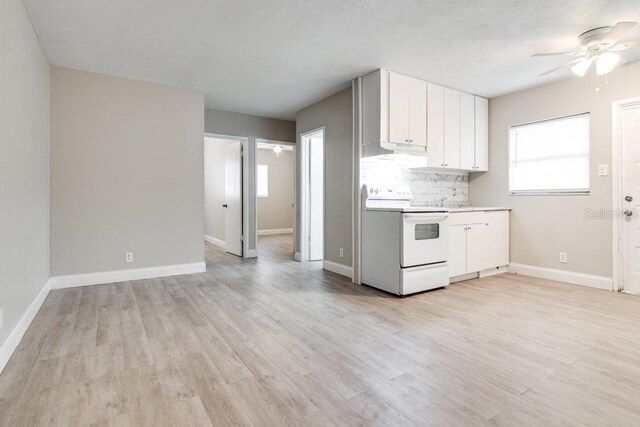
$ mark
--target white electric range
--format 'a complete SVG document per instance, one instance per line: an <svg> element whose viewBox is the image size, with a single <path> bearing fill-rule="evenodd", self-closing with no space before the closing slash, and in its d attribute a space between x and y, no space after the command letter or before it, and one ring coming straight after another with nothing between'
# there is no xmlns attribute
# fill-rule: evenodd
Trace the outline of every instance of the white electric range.
<svg viewBox="0 0 640 427"><path fill-rule="evenodd" d="M448 258L449 248L448 210L446 208L420 207L411 206L411 191L407 187L389 188L364 186L363 190L361 283L401 296L443 287L449 284Z"/></svg>

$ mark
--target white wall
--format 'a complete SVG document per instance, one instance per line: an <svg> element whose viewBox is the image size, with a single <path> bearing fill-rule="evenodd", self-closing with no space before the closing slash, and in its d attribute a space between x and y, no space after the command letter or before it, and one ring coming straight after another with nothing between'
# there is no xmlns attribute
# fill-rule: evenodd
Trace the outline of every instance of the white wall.
<svg viewBox="0 0 640 427"><path fill-rule="evenodd" d="M294 182L293 175L293 152L284 150L278 155L271 149L257 149L256 162L259 165L267 165L269 174L268 183L268 197L264 198L258 198L258 230L293 229L293 186Z"/></svg>
<svg viewBox="0 0 640 427"><path fill-rule="evenodd" d="M203 96L195 91L53 66L51 79L51 271L54 276L204 262L204 204ZM134 252L134 263L125 263L125 252Z"/></svg>
<svg viewBox="0 0 640 427"><path fill-rule="evenodd" d="M0 225L0 308L4 308L4 325L0 330L0 344L2 344L49 278L49 66L21 0L3 0L0 4Z"/></svg>
<svg viewBox="0 0 640 427"><path fill-rule="evenodd" d="M234 141L225 139L207 137L205 140L205 206L205 235L209 236L222 241L225 241L225 208L222 206L225 201L225 148Z"/></svg>
<svg viewBox="0 0 640 427"><path fill-rule="evenodd" d="M298 142L301 134L325 125L325 260L352 267L352 202L353 154L353 128L352 89L348 88L296 113L296 134ZM300 230L300 206L296 208L296 222ZM299 201L301 196L300 179L297 179L297 192ZM300 242L296 241L295 247L296 252L300 252ZM343 248L344 256L339 258L339 248Z"/></svg>
<svg viewBox="0 0 640 427"><path fill-rule="evenodd" d="M511 221L510 262L608 277L612 277L612 220L586 219L584 209L612 209L612 195L611 165L612 157L612 101L640 96L640 61L622 67L599 79L589 76L582 78L575 77L496 98L490 100L490 136L489 173L471 174L469 190L471 205L505 206L512 207ZM509 127L513 125L585 112L591 112L591 193L586 196L508 196L508 139ZM608 177L597 177L597 164L608 164L611 169ZM568 262L564 264L559 262L560 251L568 253Z"/></svg>

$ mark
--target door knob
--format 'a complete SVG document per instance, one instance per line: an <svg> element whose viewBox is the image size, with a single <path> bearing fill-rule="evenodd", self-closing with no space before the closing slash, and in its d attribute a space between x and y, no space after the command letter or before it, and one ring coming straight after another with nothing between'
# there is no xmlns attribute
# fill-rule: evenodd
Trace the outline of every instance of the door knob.
<svg viewBox="0 0 640 427"><path fill-rule="evenodd" d="M630 217L633 215L633 211L631 210L625 210L623 213L625 216Z"/></svg>
<svg viewBox="0 0 640 427"><path fill-rule="evenodd" d="M229 206L226 204L221 205L224 207L222 208L226 208Z"/></svg>
<svg viewBox="0 0 640 427"><path fill-rule="evenodd" d="M629 202L633 201L633 197L628 195L628 196L625 197L625 201Z"/></svg>

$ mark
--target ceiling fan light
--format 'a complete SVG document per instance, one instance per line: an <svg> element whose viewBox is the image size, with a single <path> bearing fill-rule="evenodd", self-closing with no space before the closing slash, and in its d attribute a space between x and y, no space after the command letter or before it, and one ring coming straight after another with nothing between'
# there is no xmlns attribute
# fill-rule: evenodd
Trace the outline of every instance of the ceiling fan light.
<svg viewBox="0 0 640 427"><path fill-rule="evenodd" d="M592 63L592 59L585 59L572 67L571 70L573 73L581 77L584 76L590 67Z"/></svg>
<svg viewBox="0 0 640 427"><path fill-rule="evenodd" d="M599 56L597 60L597 70L596 68L597 75L603 75L607 74L613 70L619 61L620 59L618 55L614 53L607 52Z"/></svg>

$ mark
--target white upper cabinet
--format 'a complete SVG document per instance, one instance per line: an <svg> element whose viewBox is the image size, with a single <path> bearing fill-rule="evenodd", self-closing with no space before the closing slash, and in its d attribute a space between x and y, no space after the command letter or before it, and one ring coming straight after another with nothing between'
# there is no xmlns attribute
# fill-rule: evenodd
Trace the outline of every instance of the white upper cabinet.
<svg viewBox="0 0 640 427"><path fill-rule="evenodd" d="M460 101L461 93L451 89L445 88L444 93L444 161L443 167L451 169L460 169Z"/></svg>
<svg viewBox="0 0 640 427"><path fill-rule="evenodd" d="M426 135L427 131L427 86L426 82L389 71L389 142L396 144L399 149L403 145L426 147L427 143Z"/></svg>
<svg viewBox="0 0 640 427"><path fill-rule="evenodd" d="M418 79L408 78L410 90L409 99L409 144L422 147L426 150L427 142L427 83Z"/></svg>
<svg viewBox="0 0 640 427"><path fill-rule="evenodd" d="M388 138L389 142L396 144L409 144L409 118L410 112L409 107L410 103L409 100L411 92L411 86L408 78L395 73L388 73L389 77L389 113Z"/></svg>
<svg viewBox="0 0 640 427"><path fill-rule="evenodd" d="M479 171L488 171L489 130L489 107L487 99L475 96L475 166L474 170Z"/></svg>
<svg viewBox="0 0 640 427"><path fill-rule="evenodd" d="M392 151L427 155L427 167L473 171L486 171L488 167L488 100L400 74L383 70L378 70L361 78L360 92L362 102L360 118L362 127L363 153L364 157L388 153Z"/></svg>
<svg viewBox="0 0 640 427"><path fill-rule="evenodd" d="M475 129L475 96L461 92L460 101L460 169L467 170L475 170L475 161L476 132Z"/></svg>
<svg viewBox="0 0 640 427"><path fill-rule="evenodd" d="M411 152L418 154L426 154L427 139L427 82L384 70L379 70L362 78L362 106L363 152L365 156L383 154L385 150Z"/></svg>
<svg viewBox="0 0 640 427"><path fill-rule="evenodd" d="M444 142L444 87L429 83L427 85L427 151L428 159L427 164L431 167L444 167L444 151L445 147Z"/></svg>

